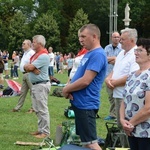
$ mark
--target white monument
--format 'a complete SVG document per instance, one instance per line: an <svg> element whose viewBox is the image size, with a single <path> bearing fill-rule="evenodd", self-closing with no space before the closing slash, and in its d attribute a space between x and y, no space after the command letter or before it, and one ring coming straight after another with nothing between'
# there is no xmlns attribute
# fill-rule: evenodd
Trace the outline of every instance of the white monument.
<svg viewBox="0 0 150 150"><path fill-rule="evenodd" d="M131 20L129 17L130 15L130 8L128 3L127 2L125 9L125 19L123 19L125 27L126 28L128 28Z"/></svg>

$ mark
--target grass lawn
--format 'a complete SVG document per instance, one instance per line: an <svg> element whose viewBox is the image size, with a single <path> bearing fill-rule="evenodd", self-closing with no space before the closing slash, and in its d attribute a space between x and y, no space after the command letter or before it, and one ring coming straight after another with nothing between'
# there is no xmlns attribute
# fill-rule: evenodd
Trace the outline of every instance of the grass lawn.
<svg viewBox="0 0 150 150"><path fill-rule="evenodd" d="M30 114L27 113L27 110L31 107L31 103L30 96L28 93L25 103L20 112L11 112L11 111L15 106L17 103L19 98L18 96L14 97L0 97L0 149L11 150L32 150L30 149L38 147L36 146L21 146L13 144L17 141L32 142L42 142L42 140L41 139L37 139L33 137L29 134L30 132L37 131L37 118L35 114L34 113ZM51 89L51 93L49 95L49 101L48 105L50 114L51 138L55 140L55 134L57 125L59 125L64 121L68 119L64 116L64 109L70 105L68 100L64 98L62 98L51 96L53 89L57 87L52 85ZM101 92L101 108L100 106L99 114L101 118L97 119L97 128L98 136L105 138L107 133L106 130L104 118L108 115L109 109L109 104L105 87L104 85ZM55 74L55 77L59 79L62 83L66 83L68 76L67 78L67 73L63 73L65 74ZM21 83L22 74L20 73L19 79L15 81ZM5 87L7 86L5 82Z"/></svg>

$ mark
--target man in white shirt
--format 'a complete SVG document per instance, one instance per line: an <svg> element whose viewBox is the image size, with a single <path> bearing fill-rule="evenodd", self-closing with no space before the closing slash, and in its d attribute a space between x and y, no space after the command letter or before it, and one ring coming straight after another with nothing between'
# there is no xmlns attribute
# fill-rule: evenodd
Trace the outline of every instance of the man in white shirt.
<svg viewBox="0 0 150 150"><path fill-rule="evenodd" d="M30 93L31 91L31 89L32 85L30 81L29 82L28 74L29 73L25 72L24 67L25 64L29 64L30 63L30 59L33 54L35 53L34 50L31 49L31 41L27 39L22 43L22 48L24 51L23 57L22 57L20 65L20 70L23 74L22 84L20 96L18 102L16 106L12 111L13 112L19 112L24 103L25 99L29 89L30 89ZM29 113L35 112L34 111L31 106L31 109L28 110Z"/></svg>
<svg viewBox="0 0 150 150"><path fill-rule="evenodd" d="M135 62L135 58L134 49L138 48L137 47L136 45L137 37L137 33L136 29L131 29L127 28L121 31L121 38L120 42L123 50L120 52L116 59L116 61L113 70L107 77L105 81L107 86L111 89L113 89L113 96L115 99L115 105L117 121L119 127L121 127L119 113L120 106L121 102L123 99L123 95L122 95L124 87L128 74L134 71L139 69L139 65Z"/></svg>
<svg viewBox="0 0 150 150"><path fill-rule="evenodd" d="M54 75L54 70L53 72L54 68L54 63L55 57L53 52L53 48L51 47L49 47L48 50L49 53L48 54L50 58L50 63L48 71L49 73L50 81L52 79Z"/></svg>

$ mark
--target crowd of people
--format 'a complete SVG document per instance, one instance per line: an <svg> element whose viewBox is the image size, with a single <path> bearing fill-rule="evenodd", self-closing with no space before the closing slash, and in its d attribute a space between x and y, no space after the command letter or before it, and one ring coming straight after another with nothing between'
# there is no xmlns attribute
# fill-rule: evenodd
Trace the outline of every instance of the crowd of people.
<svg viewBox="0 0 150 150"><path fill-rule="evenodd" d="M18 77L18 66L23 75L21 92L18 103L12 111L15 112L19 112L24 103L28 90L30 90L31 100L31 107L28 112L35 112L38 119L38 130L30 134L37 138L44 138L50 135L50 118L48 106L48 97L51 87L51 81L54 76L54 66L56 69L56 73L63 73L65 64L68 72L68 80L67 84L63 89L63 94L65 98L70 100L71 105L74 111L75 115L76 134L79 135L83 146L95 150L103 150L98 144L96 126L96 116L100 108L101 101L100 98L101 97L100 93L103 83L105 83L109 101L110 103L110 110L104 120L115 120L121 132L125 133L126 136L121 139L128 138L129 145L124 144L124 146L130 146L131 150L150 150L150 107L149 103L150 91L150 39L142 38L138 38L138 34L136 29L128 28L121 30L121 34L116 31L112 33L112 43L108 45L103 49L100 43L101 37L100 29L94 24L86 24L81 27L78 32L79 41L82 47L82 49L76 55L70 51L68 55L57 52L53 52L53 47L45 48L46 40L43 35L37 35L33 36L33 42L27 39L23 41L22 48L24 52L21 59L16 51L13 52L11 65L13 69L12 75L16 80ZM3 84L3 69L5 73L5 78L8 78L8 61L9 55L6 50L0 53L0 84Z"/></svg>
<svg viewBox="0 0 150 150"><path fill-rule="evenodd" d="M22 68L20 68L23 55L26 50L24 49L24 45L22 45L22 52L14 51L13 52L11 58L9 52L5 50L4 51L0 51L0 65L1 63L0 72L0 88L3 88L4 81L4 77L6 79L15 79L15 80L19 78L18 68L22 73ZM58 69L56 71L56 73L62 73L65 71L69 72L68 73L68 77L70 74L71 70L73 66L75 55L73 52L68 53L68 55L66 54L63 55L61 52L53 52L53 48L52 47L48 47L50 48L47 48L48 54L50 58L50 62L48 70L49 76L51 80L53 79L54 75L54 69ZM32 44L31 43L30 48L32 48Z"/></svg>

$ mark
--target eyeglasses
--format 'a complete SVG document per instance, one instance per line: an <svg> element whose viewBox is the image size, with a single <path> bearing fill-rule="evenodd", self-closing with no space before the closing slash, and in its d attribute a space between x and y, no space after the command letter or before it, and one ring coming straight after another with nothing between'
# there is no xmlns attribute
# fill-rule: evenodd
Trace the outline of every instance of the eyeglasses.
<svg viewBox="0 0 150 150"><path fill-rule="evenodd" d="M134 52L140 53L144 51L141 49L134 49Z"/></svg>
<svg viewBox="0 0 150 150"><path fill-rule="evenodd" d="M139 48L135 49L134 48L134 52L141 54L143 52L147 52L145 53L149 54L145 49L143 50Z"/></svg>

